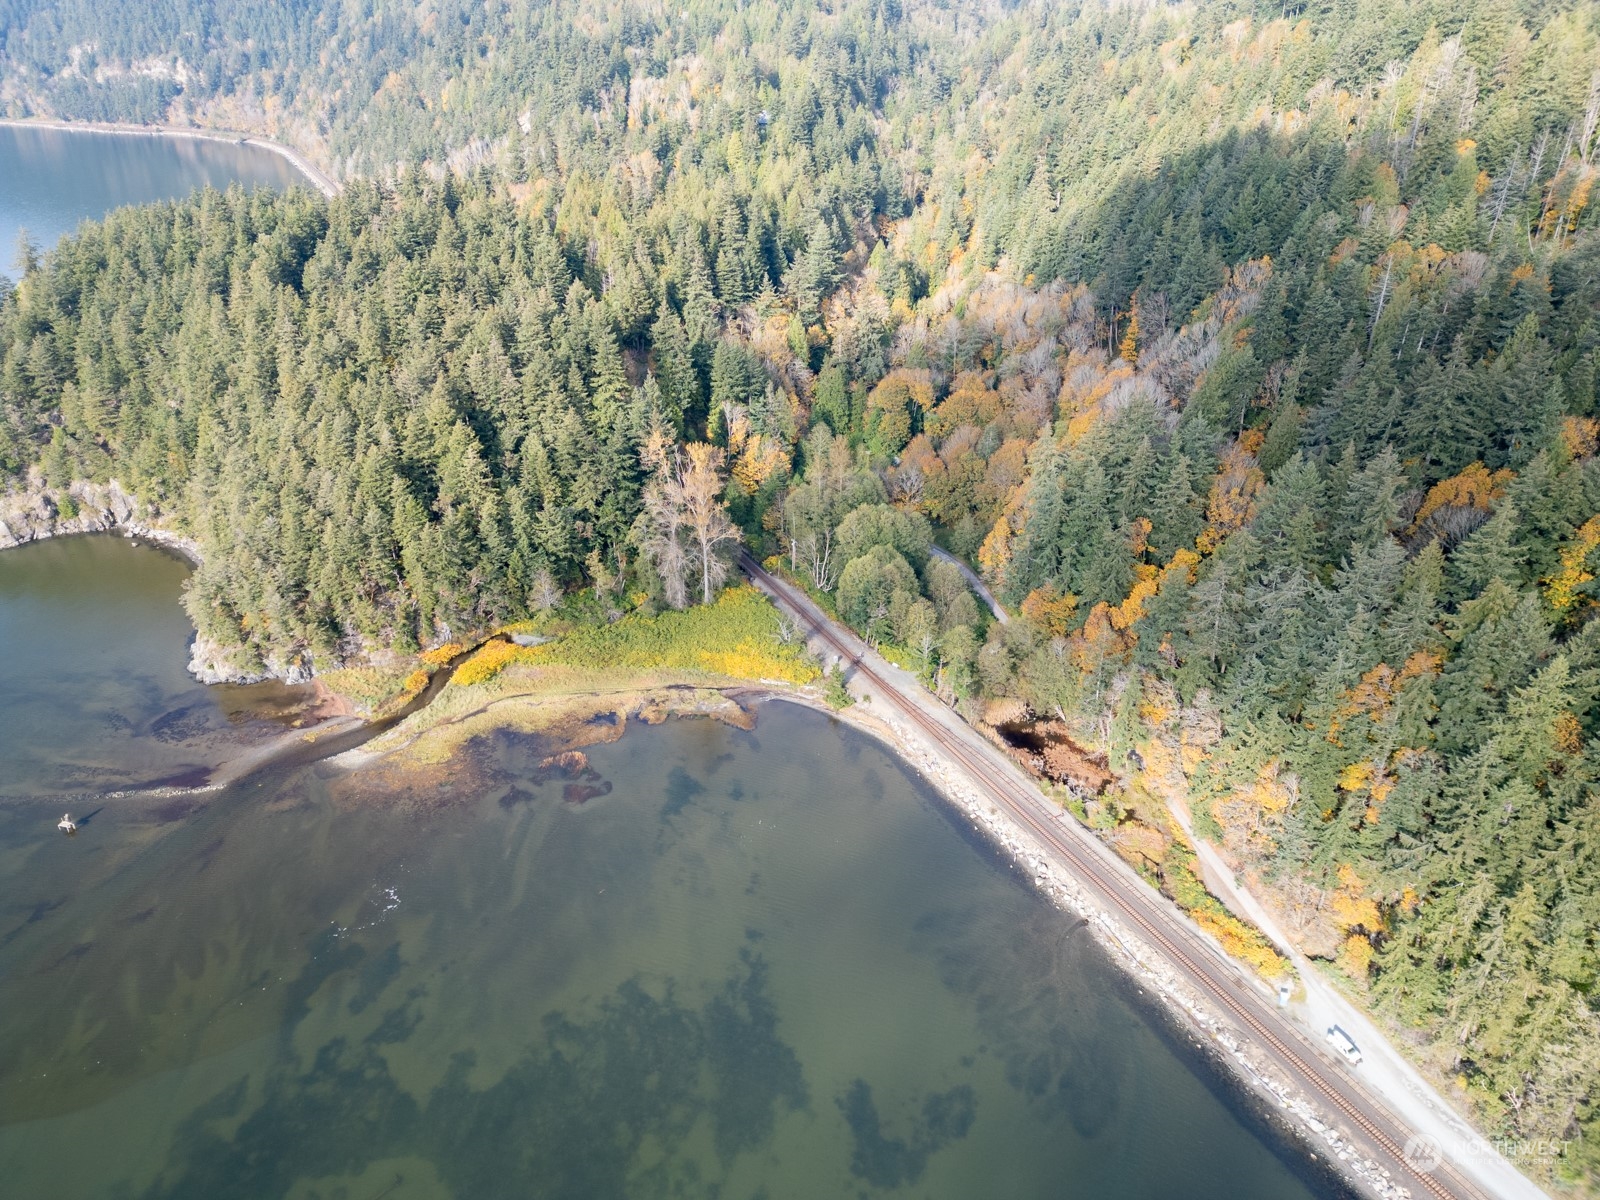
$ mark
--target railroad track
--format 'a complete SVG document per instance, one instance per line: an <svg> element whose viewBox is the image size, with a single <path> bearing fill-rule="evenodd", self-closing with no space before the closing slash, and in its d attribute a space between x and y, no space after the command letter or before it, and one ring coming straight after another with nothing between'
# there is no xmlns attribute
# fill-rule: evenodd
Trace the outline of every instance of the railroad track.
<svg viewBox="0 0 1600 1200"><path fill-rule="evenodd" d="M996 770L868 664L860 650L850 644L830 622L816 614L808 597L770 575L746 552L741 552L741 564L748 575L782 600L835 652L896 705L900 712L1018 820L1064 859L1081 880L1088 882L1147 939L1162 950L1197 987L1274 1052L1303 1089L1342 1114L1361 1132L1378 1160L1387 1157L1390 1177L1439 1200L1492 1200L1477 1186L1445 1159L1431 1173L1418 1170L1408 1159L1403 1148L1413 1131L1373 1097L1353 1095L1354 1082L1329 1073L1301 1034L1271 1015L1252 1010L1250 1004L1216 970L1203 962L1208 952L1193 953L1160 926L1167 920L1153 906L1141 882L1127 881L1065 835L1058 823L1042 816L1038 791L1015 780L1010 770Z"/></svg>

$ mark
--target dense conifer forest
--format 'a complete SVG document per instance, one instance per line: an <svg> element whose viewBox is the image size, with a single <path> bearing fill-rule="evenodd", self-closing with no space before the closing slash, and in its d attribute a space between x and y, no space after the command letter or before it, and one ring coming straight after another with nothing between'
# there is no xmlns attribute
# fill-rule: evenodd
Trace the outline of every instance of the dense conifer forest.
<svg viewBox="0 0 1600 1200"><path fill-rule="evenodd" d="M687 606L715 592L736 539L776 558L852 625L977 720L1053 719L1113 782L1083 813L1170 892L1192 879L1174 805L1264 884L1286 924L1395 1027L1500 1137L1565 1141L1563 1157L1524 1165L1592 1192L1600 1178L1600 753L1600 243L1590 199L1600 148L1600 8L1587 2L1090 5L947 3L428 4L411 10L306 4L120 6L0 0L0 104L17 114L213 121L288 136L348 180L339 197L231 193L116 214L37 258L0 308L0 468L14 481L113 477L193 533L206 554L186 600L201 631L252 661L337 663L378 647L414 648L538 612L585 588L611 608ZM993 623L936 543L978 567L1015 619Z"/></svg>

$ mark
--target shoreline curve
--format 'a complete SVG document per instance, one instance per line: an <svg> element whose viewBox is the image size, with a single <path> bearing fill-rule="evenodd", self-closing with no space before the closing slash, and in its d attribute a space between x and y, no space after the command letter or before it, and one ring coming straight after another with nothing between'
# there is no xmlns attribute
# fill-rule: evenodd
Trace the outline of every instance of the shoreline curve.
<svg viewBox="0 0 1600 1200"><path fill-rule="evenodd" d="M42 118L0 118L0 127L45 129L70 133L98 133L122 136L173 137L250 146L276 154L288 161L311 186L328 198L333 198L342 190L341 186L294 147L253 133L204 127L76 121Z"/></svg>

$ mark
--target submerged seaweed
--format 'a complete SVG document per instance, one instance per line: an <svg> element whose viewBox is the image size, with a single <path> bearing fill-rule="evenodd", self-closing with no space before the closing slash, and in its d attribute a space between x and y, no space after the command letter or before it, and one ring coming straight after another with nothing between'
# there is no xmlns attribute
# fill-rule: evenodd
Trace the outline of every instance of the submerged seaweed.
<svg viewBox="0 0 1600 1200"><path fill-rule="evenodd" d="M143 1195L148 1200L282 1195L296 1180L356 1172L373 1161L400 1155L425 1156L458 1196L526 1195L553 1198L680 1194L698 1170L692 1159L645 1169L640 1154L647 1143L670 1149L682 1146L697 1123L708 1119L718 1155L726 1162L767 1142L780 1112L807 1106L807 1091L796 1051L779 1037L764 959L747 948L738 967L704 1006L686 1006L670 983L654 992L637 978L624 983L585 1017L548 1014L538 1040L488 1087L473 1087L474 1054L458 1053L441 1083L419 1103L393 1076L380 1047L408 1039L421 1021L415 990L361 1043L337 1036L320 1046L308 1067L281 1069L263 1082L261 1103L244 1116L249 1082L243 1079L198 1106L180 1124L168 1156L169 1171ZM358 995L370 1003L395 958L387 951L363 963L359 955L334 958L333 970L355 969L362 980Z"/></svg>
<svg viewBox="0 0 1600 1200"><path fill-rule="evenodd" d="M885 1135L870 1085L859 1077L837 1102L850 1128L855 1143L850 1172L873 1186L893 1189L920 1181L931 1155L967 1135L976 1116L976 1098L973 1088L965 1084L925 1098L919 1120L914 1120L908 1136L896 1139Z"/></svg>

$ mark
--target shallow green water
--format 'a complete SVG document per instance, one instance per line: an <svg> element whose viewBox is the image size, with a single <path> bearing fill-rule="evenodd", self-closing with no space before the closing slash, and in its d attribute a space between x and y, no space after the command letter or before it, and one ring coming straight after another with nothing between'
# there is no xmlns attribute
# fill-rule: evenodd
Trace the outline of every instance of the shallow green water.
<svg viewBox="0 0 1600 1200"><path fill-rule="evenodd" d="M42 801L0 801L0 1173L8 1195L82 1197L741 1197L1176 1197L1290 1200L1314 1195L1158 1031L1072 919L1047 908L880 746L809 710L769 703L752 733L698 720L637 729L590 752L592 775L574 780L538 770L545 749L521 735L480 740L453 767L387 796L326 768L258 778L211 798L107 802L77 838L60 838ZM82 769L70 695L97 688L92 662L74 677L13 671L8 682L60 717L36 725L36 746L5 737L0 767ZM0 632L27 628L36 642L80 638L82 611L30 597L0 553ZM82 538L57 544L55 568L89 597L107 547L139 558L174 604L181 570L153 551ZM129 624L102 669L148 676L160 706L185 689L153 659L170 651L170 618L152 611L148 642Z"/></svg>
<svg viewBox="0 0 1600 1200"><path fill-rule="evenodd" d="M46 249L84 220L97 219L116 207L180 198L206 185L223 190L236 181L247 186L307 186L304 177L282 156L262 148L194 138L112 134L92 131L0 126L0 272L15 277L13 258L19 232L25 229L36 244Z"/></svg>
<svg viewBox="0 0 1600 1200"><path fill-rule="evenodd" d="M189 567L174 555L113 537L74 537L39 542L0 553L0 727L5 731L0 795L107 791L180 773L206 761L196 753L195 739L227 728L216 690L198 685L184 670L193 629L176 599Z"/></svg>

